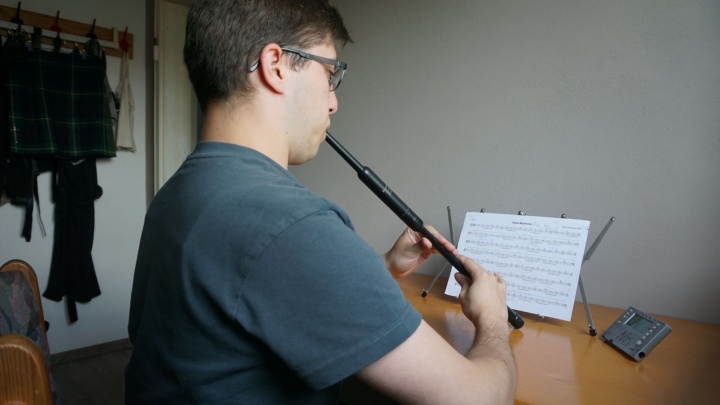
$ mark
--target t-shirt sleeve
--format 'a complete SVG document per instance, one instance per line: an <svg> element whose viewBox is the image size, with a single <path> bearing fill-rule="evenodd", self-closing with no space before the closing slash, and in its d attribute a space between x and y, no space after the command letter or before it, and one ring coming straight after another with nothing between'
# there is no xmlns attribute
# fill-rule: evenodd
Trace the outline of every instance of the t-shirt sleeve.
<svg viewBox="0 0 720 405"><path fill-rule="evenodd" d="M385 268L382 258L332 211L323 211L304 218L283 231L258 258L257 267L249 274L242 291L236 312L237 319L243 319L245 328L262 341L304 381L317 390L340 381L379 359L406 340L419 326L421 317L405 298L398 285Z"/></svg>

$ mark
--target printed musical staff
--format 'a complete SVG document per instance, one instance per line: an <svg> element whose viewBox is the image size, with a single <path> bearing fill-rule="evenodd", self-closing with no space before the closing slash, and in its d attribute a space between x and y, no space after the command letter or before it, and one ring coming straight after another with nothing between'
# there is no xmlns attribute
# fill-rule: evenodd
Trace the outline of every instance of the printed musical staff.
<svg viewBox="0 0 720 405"><path fill-rule="evenodd" d="M505 279L508 289L508 304L517 310L565 320L570 319L589 227L589 221L559 218L536 217L483 213L467 213L458 247L459 251L477 262L490 272L499 274ZM459 286L451 276L445 292L450 295L459 294Z"/></svg>
<svg viewBox="0 0 720 405"><path fill-rule="evenodd" d="M551 305L556 306L562 308L567 308L568 304L562 301L551 299L540 298L527 295L515 292L508 292L508 305L519 302L532 302L541 305Z"/></svg>
<svg viewBox="0 0 720 405"><path fill-rule="evenodd" d="M532 236L514 235L510 235L501 233L474 231L469 231L468 235L473 237L494 239L498 238L504 240L515 240L537 245L544 244L555 245L579 246L579 237L577 238L569 240L554 238L540 238Z"/></svg>
<svg viewBox="0 0 720 405"><path fill-rule="evenodd" d="M570 249L545 248L535 245L529 245L515 244L504 242L497 242L487 239L475 240L469 239L464 242L469 245L493 247L503 249L509 249L520 250L532 253L547 253L555 255L568 256L577 256L577 252Z"/></svg>
<svg viewBox="0 0 720 405"><path fill-rule="evenodd" d="M536 263L542 263L548 265L575 266L575 260L563 259L555 259L550 256L534 256L521 253L513 253L487 249L477 249L465 247L460 251L466 254L473 254L479 256L493 256L505 259L511 259Z"/></svg>
<svg viewBox="0 0 720 405"><path fill-rule="evenodd" d="M509 226L493 225L470 223L469 227L479 227L483 229L507 231L508 232L528 232L532 234L555 235L566 237L578 238L582 236L581 232L552 229L542 229L536 226L526 227L528 226ZM528 223L527 225L532 225Z"/></svg>

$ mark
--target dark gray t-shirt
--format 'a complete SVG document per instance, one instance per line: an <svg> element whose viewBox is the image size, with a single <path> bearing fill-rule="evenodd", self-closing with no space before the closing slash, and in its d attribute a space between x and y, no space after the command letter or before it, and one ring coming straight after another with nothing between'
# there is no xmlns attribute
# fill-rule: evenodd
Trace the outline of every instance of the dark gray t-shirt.
<svg viewBox="0 0 720 405"><path fill-rule="evenodd" d="M237 145L201 142L152 202L146 218L138 254L130 308L129 333L135 349L126 371L126 402L131 403L337 403L340 382L394 349L416 330L421 320L384 267L382 259L355 233L345 211L305 188L289 172L258 152Z"/></svg>

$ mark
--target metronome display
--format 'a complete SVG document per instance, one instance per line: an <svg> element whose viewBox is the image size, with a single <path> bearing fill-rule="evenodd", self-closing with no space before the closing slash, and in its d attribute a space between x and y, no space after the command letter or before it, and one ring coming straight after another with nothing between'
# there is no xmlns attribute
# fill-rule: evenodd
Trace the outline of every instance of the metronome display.
<svg viewBox="0 0 720 405"><path fill-rule="evenodd" d="M663 322L633 307L629 307L608 329L602 336L607 342L629 356L636 361L640 361L666 337L673 330L670 326Z"/></svg>

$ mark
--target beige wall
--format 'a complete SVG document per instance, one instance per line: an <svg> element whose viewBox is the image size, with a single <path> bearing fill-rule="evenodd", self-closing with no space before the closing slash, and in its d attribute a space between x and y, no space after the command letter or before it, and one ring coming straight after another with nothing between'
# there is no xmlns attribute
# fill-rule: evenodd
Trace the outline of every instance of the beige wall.
<svg viewBox="0 0 720 405"><path fill-rule="evenodd" d="M336 0L356 42L339 53L350 67L338 93L339 109L330 132L362 162L375 170L425 221L448 233L445 206L453 206L455 237L459 235L465 212L484 208L490 212L552 216L566 215L591 221L589 242L593 241L611 216L618 217L591 260L584 264L582 275L587 295L592 302L720 323L720 68L720 2L655 0L618 1L536 0L514 1ZM347 208L359 232L379 250L387 249L403 226L357 179L353 171L325 144L315 161L293 170L304 183ZM435 273L444 264L438 259L422 270Z"/></svg>

